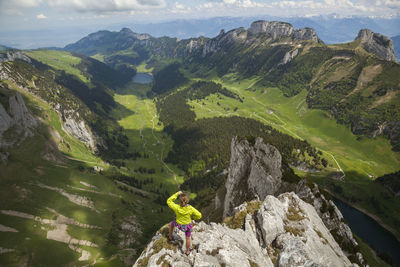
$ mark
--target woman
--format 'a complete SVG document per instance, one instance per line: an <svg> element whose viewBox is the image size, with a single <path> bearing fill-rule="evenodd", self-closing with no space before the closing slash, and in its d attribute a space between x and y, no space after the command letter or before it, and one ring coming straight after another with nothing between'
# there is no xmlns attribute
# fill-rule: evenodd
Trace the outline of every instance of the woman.
<svg viewBox="0 0 400 267"><path fill-rule="evenodd" d="M180 191L170 197L167 201L167 205L175 212L176 216L176 220L172 221L170 225L169 238L172 241L172 235L175 225L179 229L185 232L186 240L186 255L190 255L191 241L191 231L193 226L192 219L197 220L201 218L201 213L196 209L190 205L188 205L188 196ZM173 203L179 195L180 205Z"/></svg>

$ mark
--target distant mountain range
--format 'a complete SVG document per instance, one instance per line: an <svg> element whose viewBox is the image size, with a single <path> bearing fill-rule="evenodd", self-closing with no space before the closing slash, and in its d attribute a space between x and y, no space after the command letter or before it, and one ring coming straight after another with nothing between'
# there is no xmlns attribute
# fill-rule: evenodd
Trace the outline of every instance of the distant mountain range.
<svg viewBox="0 0 400 267"><path fill-rule="evenodd" d="M384 18L353 17L347 18L339 18L334 15L329 16L301 17L284 18L268 16L246 17L219 17L204 19L185 19L154 23L120 23L112 25L102 26L85 25L73 28L62 28L55 30L23 31L16 31L0 30L0 43L17 48L26 48L51 47L56 46L61 47L68 43L73 42L92 32L102 29L107 30L118 30L124 27L128 27L139 33L147 33L155 37L167 36L172 37L176 37L181 39L200 36L215 37L221 29L229 30L239 27L249 27L251 22L261 19L271 21L286 21L292 24L296 28L310 27L315 29L319 37L327 44L347 42L353 40L360 29L367 28L388 36L393 36L400 35L400 17L388 19ZM58 33L63 32L62 36ZM56 40L53 36L57 36Z"/></svg>

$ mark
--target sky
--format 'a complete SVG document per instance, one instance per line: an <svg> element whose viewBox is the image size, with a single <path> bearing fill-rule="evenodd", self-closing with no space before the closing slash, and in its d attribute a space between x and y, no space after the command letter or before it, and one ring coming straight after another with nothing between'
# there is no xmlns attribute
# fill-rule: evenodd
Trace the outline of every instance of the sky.
<svg viewBox="0 0 400 267"><path fill-rule="evenodd" d="M23 43L27 48L31 45L26 43L33 34L37 42L41 38L41 34L45 31L48 39L49 34L59 39L59 43L76 38L74 34L75 29L85 29L84 33L88 33L102 29L112 29L111 25L153 23L178 19L199 19L213 17L232 16L230 17L256 16L260 15L282 17L308 17L333 14L340 17L356 16L369 17L383 17L387 18L400 16L400 0L298 0L168 0L0 0L0 43L19 44Z"/></svg>
<svg viewBox="0 0 400 267"><path fill-rule="evenodd" d="M251 16L264 14L282 17L323 15L335 13L339 16L370 16L387 17L400 15L400 0L302 0L298 1L290 0L273 0L269 1L261 0L0 0L0 24L2 29L15 30L27 30L48 28L66 25L78 25L83 24L104 25L112 23L119 23L129 20L130 22L141 23L155 22L181 18L203 18L219 16Z"/></svg>

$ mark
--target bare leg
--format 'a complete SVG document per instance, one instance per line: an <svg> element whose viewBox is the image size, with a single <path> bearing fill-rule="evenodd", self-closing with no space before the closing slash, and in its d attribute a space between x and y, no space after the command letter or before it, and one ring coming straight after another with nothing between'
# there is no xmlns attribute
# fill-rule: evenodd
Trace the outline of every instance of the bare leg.
<svg viewBox="0 0 400 267"><path fill-rule="evenodd" d="M190 237L186 237L186 255L189 255L191 246L191 237L189 236Z"/></svg>
<svg viewBox="0 0 400 267"><path fill-rule="evenodd" d="M169 234L169 238L171 241L173 236L172 235L174 229L174 225L172 224L170 225Z"/></svg>

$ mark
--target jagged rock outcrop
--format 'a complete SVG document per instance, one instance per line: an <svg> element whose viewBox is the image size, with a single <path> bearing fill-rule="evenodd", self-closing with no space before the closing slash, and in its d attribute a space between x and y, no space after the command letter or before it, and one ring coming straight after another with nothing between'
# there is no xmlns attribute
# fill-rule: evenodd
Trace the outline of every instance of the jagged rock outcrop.
<svg viewBox="0 0 400 267"><path fill-rule="evenodd" d="M97 150L97 144L101 143L98 137L97 137L91 132L90 127L87 126L83 119L79 119L79 114L72 110L64 110L61 104L56 104L53 109L59 114L62 119L63 123L63 129L68 133L87 145L87 146L93 150Z"/></svg>
<svg viewBox="0 0 400 267"><path fill-rule="evenodd" d="M397 62L397 58L395 54L394 49L393 41L388 37L378 33L375 33L368 29L361 29L356 39L360 41L360 45L367 51L375 54L382 59L390 61Z"/></svg>
<svg viewBox="0 0 400 267"><path fill-rule="evenodd" d="M249 46L254 45L259 45L266 41L259 37L267 36L267 43L277 39L288 37L294 40L310 40L317 43L323 43L318 37L315 31L311 28L307 28L294 30L293 26L290 23L274 21L270 22L261 20L253 22L247 30L242 27L231 30L227 32L223 30L214 38L210 39L201 47L197 46L197 43L193 40L187 43L185 51L196 51L196 49L201 49L201 54L203 58L210 54L227 48L234 43L245 43Z"/></svg>
<svg viewBox="0 0 400 267"><path fill-rule="evenodd" d="M207 41L204 45L202 49L202 56L204 57L209 54L212 53L216 52L228 45L230 45L235 42L243 42L246 40L247 36L247 31L242 27L235 29L229 31L225 33L224 29L223 31L222 29L219 35L214 38Z"/></svg>
<svg viewBox="0 0 400 267"><path fill-rule="evenodd" d="M33 130L38 126L38 122L33 115L29 112L21 95L19 92L15 92L15 94L10 95L8 101L9 105L8 112L6 110L0 102L0 158L3 162L7 160L8 154L6 150L13 146L18 145L28 137L33 136L34 134Z"/></svg>
<svg viewBox="0 0 400 267"><path fill-rule="evenodd" d="M256 138L255 143L251 144L246 140L240 140L236 137L232 139L231 148L231 158L226 185L226 194L224 200L223 216L226 217L238 210L234 208L245 201L256 199L263 201L269 195L275 195L282 192L293 191L304 201L312 205L323 222L325 226L331 233L335 239L346 252L352 255L353 259L356 258L358 263L365 265L364 259L360 253L358 256L358 243L354 238L350 228L345 222L341 213L331 199L326 198L316 184L308 183L306 179L301 180L296 184L292 184L284 181L282 177L282 171L283 167L280 152L274 147L264 143L262 138ZM217 209L222 199L217 195L215 205Z"/></svg>
<svg viewBox="0 0 400 267"><path fill-rule="evenodd" d="M248 30L251 34L264 34L268 35L274 39L281 37L285 37L289 36L293 34L294 30L293 26L290 23L274 21L270 22L261 20L253 22Z"/></svg>
<svg viewBox="0 0 400 267"><path fill-rule="evenodd" d="M30 63L31 61L31 59L27 56L21 52L19 51L13 51L15 52L0 53L0 63L4 61L10 61L21 60Z"/></svg>
<svg viewBox="0 0 400 267"><path fill-rule="evenodd" d="M294 50L287 52L282 60L278 65L283 65L289 63L293 58L297 56L299 51L298 49L294 49Z"/></svg>
<svg viewBox="0 0 400 267"><path fill-rule="evenodd" d="M274 39L282 37L291 37L295 40L310 40L317 43L323 43L318 37L314 29L306 27L307 28L298 29L294 30L294 27L290 23L274 21L270 22L261 20L253 22L248 30L249 33L256 35L260 34L264 34Z"/></svg>
<svg viewBox="0 0 400 267"><path fill-rule="evenodd" d="M297 29L295 30L293 35L294 39L301 40L310 40L317 43L323 43L318 37L314 29L306 27L307 28Z"/></svg>
<svg viewBox="0 0 400 267"><path fill-rule="evenodd" d="M263 202L253 202L245 203L237 208L238 212L232 217L227 218L224 224L213 223L209 224L201 222L194 227L192 238L192 245L193 249L189 257L181 251L184 247L182 233L174 234L176 243L169 243L166 238L168 231L168 226L164 226L154 237L133 266L163 266L163 264L173 266L286 266L353 266L334 239L326 228L313 206L301 200L294 192L283 194L277 197L267 196ZM250 206L255 207L254 209L247 208Z"/></svg>
<svg viewBox="0 0 400 267"><path fill-rule="evenodd" d="M228 178L226 184L226 193L223 212L223 217L229 216L235 207L246 201L252 200L257 197L262 200L268 195L274 195L280 187L282 174L281 167L281 162L282 158L278 150L273 146L264 143L262 138L256 138L254 146L250 145L249 141L245 139L240 140L236 137L232 139L231 148L231 155Z"/></svg>

